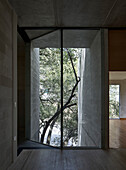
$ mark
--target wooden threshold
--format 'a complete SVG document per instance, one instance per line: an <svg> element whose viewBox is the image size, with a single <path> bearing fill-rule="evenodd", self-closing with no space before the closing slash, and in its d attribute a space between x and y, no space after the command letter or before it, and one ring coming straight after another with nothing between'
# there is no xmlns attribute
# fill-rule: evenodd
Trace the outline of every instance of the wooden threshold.
<svg viewBox="0 0 126 170"><path fill-rule="evenodd" d="M126 120L126 118L120 118L120 120Z"/></svg>

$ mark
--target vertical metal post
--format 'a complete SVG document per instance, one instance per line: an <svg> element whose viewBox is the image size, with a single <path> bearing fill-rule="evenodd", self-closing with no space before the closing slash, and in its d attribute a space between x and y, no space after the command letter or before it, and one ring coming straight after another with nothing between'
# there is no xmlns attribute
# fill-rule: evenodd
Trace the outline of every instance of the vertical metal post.
<svg viewBox="0 0 126 170"><path fill-rule="evenodd" d="M61 35L60 33L61 37L60 36L61 39L61 149L63 149L63 29L61 29L60 31Z"/></svg>

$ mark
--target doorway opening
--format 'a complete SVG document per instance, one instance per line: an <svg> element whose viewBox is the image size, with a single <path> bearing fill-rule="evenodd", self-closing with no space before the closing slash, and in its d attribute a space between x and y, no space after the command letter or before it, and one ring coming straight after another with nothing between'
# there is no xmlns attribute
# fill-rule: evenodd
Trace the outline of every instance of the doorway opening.
<svg viewBox="0 0 126 170"><path fill-rule="evenodd" d="M126 79L126 72L122 72L113 71L109 72L109 147L112 148L126 148L125 140L126 136L126 130L125 132L126 124L126 106L125 102L126 96L126 85L125 87Z"/></svg>

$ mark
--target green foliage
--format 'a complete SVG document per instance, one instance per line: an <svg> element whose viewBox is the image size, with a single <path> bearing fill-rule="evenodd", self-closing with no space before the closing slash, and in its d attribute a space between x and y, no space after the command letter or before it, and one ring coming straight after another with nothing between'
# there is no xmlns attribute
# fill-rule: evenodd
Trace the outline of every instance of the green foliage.
<svg viewBox="0 0 126 170"><path fill-rule="evenodd" d="M109 85L109 118L119 118L119 85Z"/></svg>
<svg viewBox="0 0 126 170"><path fill-rule="evenodd" d="M46 120L44 119L49 119L56 111L58 103L60 103L60 50L58 49L51 49L47 48L45 49L40 49L40 96L42 100L40 107L41 114L40 115L41 119Z"/></svg>
<svg viewBox="0 0 126 170"><path fill-rule="evenodd" d="M44 49L40 49L40 96L41 100L40 109L40 117L43 123L44 122L48 120L54 115L57 110L58 104L60 108L61 93L60 86L61 86L60 81L61 76L60 63L60 57L61 53L59 48L48 48ZM64 137L64 144L67 145L70 138L75 144L77 141L77 122L78 114L77 116L78 109L77 105L75 105L71 107L64 110L64 120L63 118L64 124L64 129L63 133ZM64 104L66 103L71 94L71 92L76 82L75 77L69 57L66 49L64 49L63 70L63 100ZM71 54L73 63L77 73L77 65L78 59L79 49L69 49L70 53ZM76 96L73 97L71 103L69 104L76 103L77 103L77 87L75 91ZM56 123L56 124L60 124L60 116Z"/></svg>

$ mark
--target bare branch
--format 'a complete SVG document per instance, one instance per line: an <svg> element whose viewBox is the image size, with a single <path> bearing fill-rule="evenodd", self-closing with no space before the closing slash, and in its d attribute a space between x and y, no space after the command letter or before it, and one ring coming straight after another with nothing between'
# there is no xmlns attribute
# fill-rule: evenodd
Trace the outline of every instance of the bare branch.
<svg viewBox="0 0 126 170"><path fill-rule="evenodd" d="M69 56L71 63L74 73L76 81L77 83L78 80L76 72L74 66L72 59L72 57L68 49L67 48L67 52Z"/></svg>
<svg viewBox="0 0 126 170"><path fill-rule="evenodd" d="M41 99L41 101L48 102L50 102L52 105L53 103L51 100L47 99Z"/></svg>
<svg viewBox="0 0 126 170"><path fill-rule="evenodd" d="M74 103L66 106L69 108L73 106L77 105L77 103Z"/></svg>
<svg viewBox="0 0 126 170"><path fill-rule="evenodd" d="M41 136L41 141L43 144L45 134L47 129L50 124L61 112L61 107L47 122L45 127L44 128L43 132ZM75 85L72 90L71 94L68 100L64 106L63 105L63 109L64 111L67 107L68 108L69 105L68 105L71 101L71 99L76 95L74 94L73 94L80 80L81 79L78 79Z"/></svg>
<svg viewBox="0 0 126 170"><path fill-rule="evenodd" d="M43 103L41 97L39 96L40 101L43 106Z"/></svg>

